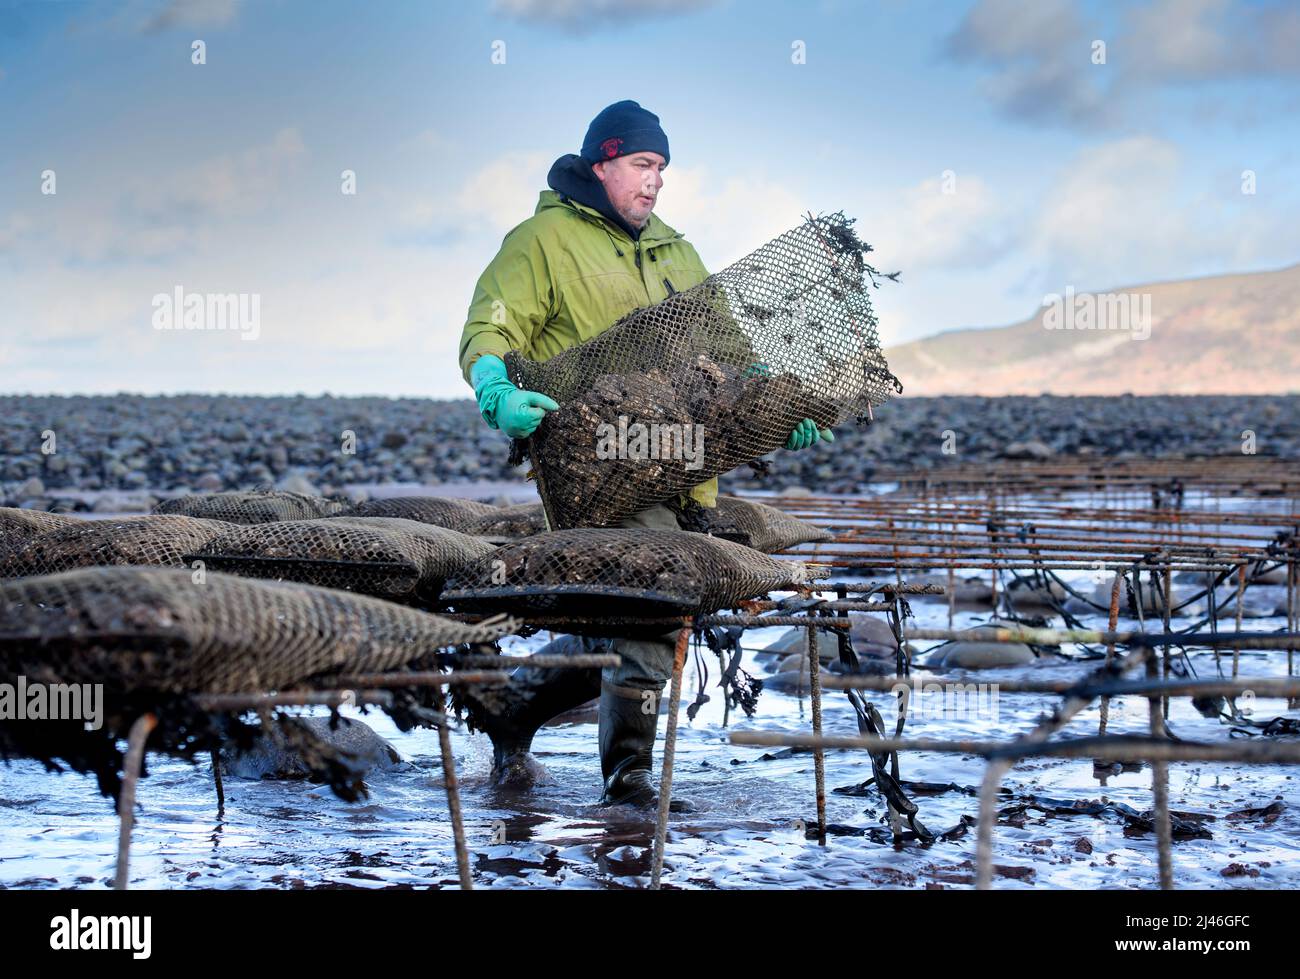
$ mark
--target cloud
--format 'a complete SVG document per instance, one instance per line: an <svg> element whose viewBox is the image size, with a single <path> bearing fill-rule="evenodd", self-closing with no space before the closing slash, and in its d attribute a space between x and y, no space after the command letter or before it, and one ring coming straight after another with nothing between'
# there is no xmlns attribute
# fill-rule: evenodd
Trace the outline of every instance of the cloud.
<svg viewBox="0 0 1300 979"><path fill-rule="evenodd" d="M155 33L175 28L223 28L233 23L238 11L238 0L169 0L139 25L140 33Z"/></svg>
<svg viewBox="0 0 1300 979"><path fill-rule="evenodd" d="M1032 236L1031 254L1037 252L1055 272L1073 281L1131 277L1131 270L1148 266L1152 255L1174 252L1186 259L1195 242L1185 208L1180 208L1176 191L1181 169L1180 153L1173 144L1150 136L1137 136L1101 144L1082 151L1063 171L1042 203Z"/></svg>
<svg viewBox="0 0 1300 979"><path fill-rule="evenodd" d="M518 20L557 28L579 34L602 28L626 25L634 22L693 13L716 5L719 0L494 0L493 12Z"/></svg>
<svg viewBox="0 0 1300 979"><path fill-rule="evenodd" d="M517 152L504 155L478 169L461 187L454 200L454 211L461 223L473 226L486 223L491 230L502 234L534 214L540 190L546 189L546 175L552 160L541 152Z"/></svg>
<svg viewBox="0 0 1300 979"><path fill-rule="evenodd" d="M1002 258L1012 246L1016 233L1001 204L987 183L974 175L957 175L952 193L943 193L945 184L940 178L928 179L897 194L894 207L872 215L870 239L887 270L902 269L906 276L927 269L969 269L986 267Z"/></svg>
<svg viewBox="0 0 1300 979"><path fill-rule="evenodd" d="M1070 0L1039 0L1031 5L1014 0L979 0L945 41L944 54L954 62L979 65L991 72L984 84L989 97L1006 115L1034 122L1094 122L1106 118L1109 110L1091 55L1091 39Z"/></svg>
<svg viewBox="0 0 1300 979"><path fill-rule="evenodd" d="M1135 102L1148 94L1203 81L1242 78L1282 80L1300 73L1300 9L1284 4L1248 3L1243 0L1157 0L1125 8L1112 30L1083 21L1076 0L1042 0L1030 5L1013 0L978 0L945 42L942 54L955 63L977 66L984 71L983 91L1006 116L1028 123L1110 125L1135 114ZM1098 39L1107 42L1106 64L1092 64L1092 44Z"/></svg>
<svg viewBox="0 0 1300 979"><path fill-rule="evenodd" d="M122 188L114 193L64 196L62 179L58 197L43 199L41 216L33 223L29 214L26 226L0 225L0 251L7 251L27 263L45 262L70 266L94 265L164 264L213 244L228 243L227 230L246 235L249 228L270 226L289 208L285 199L296 187L290 180L308 154L298 129L290 127L279 130L265 142L194 163L173 171L133 167L121 178L106 168L99 178L101 186ZM19 233L25 233L23 250L11 248Z"/></svg>
<svg viewBox="0 0 1300 979"><path fill-rule="evenodd" d="M1103 143L1083 151L1064 168L1041 204L1032 228L1028 230L1025 267L1037 267L1045 292L1059 292L1068 283L1080 288L1107 288L1135 283L1246 269L1300 253L1300 232L1283 197L1242 195L1236 175L1212 175L1205 183L1194 159L1188 159L1174 143L1150 136L1135 136Z"/></svg>
<svg viewBox="0 0 1300 979"><path fill-rule="evenodd" d="M510 152L488 161L457 186L414 193L381 191L395 230L389 237L394 244L438 248L485 233L498 243L504 234L534 214L539 192L547 188L546 175L553 160L551 155L537 151ZM689 168L676 163L664 171L664 183L655 213L690 240L711 270L737 260L771 238L798 224L808 204L791 190L760 174L719 178L706 167Z"/></svg>
<svg viewBox="0 0 1300 979"><path fill-rule="evenodd" d="M10 250L31 228L33 222L24 214L20 212L11 215L4 223L0 223L0 253Z"/></svg>
<svg viewBox="0 0 1300 979"><path fill-rule="evenodd" d="M655 211L670 226L683 233L696 248L709 271L714 272L741 258L769 240L799 224L808 205L788 188L755 171L744 177L730 176L718 180L714 172L703 166L692 168L673 165L664 170L664 182Z"/></svg>
<svg viewBox="0 0 1300 979"><path fill-rule="evenodd" d="M1072 0L1041 0L1033 4L1023 4L1013 0L979 0L967 13L960 24L947 40L948 54L959 60L981 60L995 63L1042 57L1043 48L1068 43L1077 33L1079 27Z"/></svg>
<svg viewBox="0 0 1300 979"><path fill-rule="evenodd" d="M227 153L183 169L163 180L135 190L132 201L144 213L171 217L261 212L271 205L284 183L308 154L298 129L291 127L279 130L267 143L250 147L237 153Z"/></svg>
<svg viewBox="0 0 1300 979"><path fill-rule="evenodd" d="M1125 46L1134 53L1130 69L1137 75L1166 82L1202 81L1211 79L1279 76L1300 73L1300 10L1292 6L1247 5L1235 0L1157 0L1146 6L1130 11Z"/></svg>
<svg viewBox="0 0 1300 979"><path fill-rule="evenodd" d="M477 235L486 235L497 242L510 230L534 214L540 191L546 189L546 175L552 160L547 154L536 151L519 151L504 154L475 167L472 173L457 185L384 186L366 192L375 195L390 223L385 235L387 242L399 247L427 248L449 246Z"/></svg>

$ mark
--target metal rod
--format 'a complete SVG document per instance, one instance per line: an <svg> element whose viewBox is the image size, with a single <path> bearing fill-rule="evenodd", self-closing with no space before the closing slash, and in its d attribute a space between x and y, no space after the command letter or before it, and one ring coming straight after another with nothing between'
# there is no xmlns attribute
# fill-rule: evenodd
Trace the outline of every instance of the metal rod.
<svg viewBox="0 0 1300 979"><path fill-rule="evenodd" d="M455 670L482 669L512 669L523 667L543 669L596 668L619 665L622 657L612 654L533 654L524 656L481 654L467 654L456 657L454 666Z"/></svg>
<svg viewBox="0 0 1300 979"><path fill-rule="evenodd" d="M1257 698L1286 698L1300 693L1300 677L1285 678L1201 679L1174 678L1151 681L1091 676L1075 680L1006 679L988 683L972 681L969 677L956 681L905 679L899 677L855 675L823 677L823 689L856 689L896 693L901 686L911 687L911 696L942 690L957 693L973 692L981 688L996 689L998 693L1058 694L1091 698L1158 694L1162 696L1235 697L1248 691Z"/></svg>
<svg viewBox="0 0 1300 979"><path fill-rule="evenodd" d="M820 680L820 667L819 644L814 617L809 616L807 631L807 655L810 680L812 715L812 731L815 736L820 737L822 733L822 690ZM817 820L818 845L826 847L826 815L825 766L824 749L817 747L813 749L814 761L815 797Z"/></svg>
<svg viewBox="0 0 1300 979"><path fill-rule="evenodd" d="M461 890L473 890L473 884L462 814L456 766L448 724L437 724L444 786L447 797L460 886ZM435 688L435 709L440 713L444 713L443 694L439 688Z"/></svg>
<svg viewBox="0 0 1300 979"><path fill-rule="evenodd" d="M212 769L218 804L218 816L224 812L224 790L219 749L213 748L210 753Z"/></svg>
<svg viewBox="0 0 1300 979"><path fill-rule="evenodd" d="M157 717L151 713L145 713L134 721L128 733L128 747L125 758L122 784L118 802L119 834L114 889L124 890L128 889L129 873L129 858L133 826L137 784L141 772L147 738L157 725Z"/></svg>
<svg viewBox="0 0 1300 979"><path fill-rule="evenodd" d="M909 635L912 640L937 640L962 639L983 642L1013 643L1018 642L1038 645L1083 644L1101 644L1114 643L1128 645L1160 646L1169 643L1191 646L1239 645L1245 649L1284 649L1300 647L1300 633L1217 632L1171 633L1148 633L1141 630L1117 631L1078 629L1042 629L1023 627L980 626L966 630L926 629L911 629Z"/></svg>
<svg viewBox="0 0 1300 979"><path fill-rule="evenodd" d="M1168 768L1166 760L1153 758L1151 762L1154 810L1154 819L1157 845L1159 885L1162 890L1173 890L1171 842L1171 825L1168 798ZM1152 738L1160 738L1166 735L1165 713L1167 709L1168 699L1163 700L1166 709L1162 710L1162 698L1155 696L1148 698L1150 731ZM1146 674L1149 682L1157 680L1157 666L1153 657L1146 660Z"/></svg>
<svg viewBox="0 0 1300 979"><path fill-rule="evenodd" d="M672 780L677 731L677 722L680 706L683 673L691 629L688 621L678 633L676 643L663 757L655 833L653 844L651 889L656 890L660 888L666 844L668 818L671 802Z"/></svg>
<svg viewBox="0 0 1300 979"><path fill-rule="evenodd" d="M996 804L998 792L1005 777L1012 769L1018 759L1014 757L1002 757L991 760L987 766L980 790L980 804L977 822L976 871L976 890L986 890L991 888L993 840L996 821ZM1017 740L1018 745L1039 745L1066 726L1074 717L1090 703L1092 698L1071 695L1052 715L1045 718ZM1124 669L1144 660L1150 662L1150 650L1145 650L1131 657L1120 666Z"/></svg>
<svg viewBox="0 0 1300 979"><path fill-rule="evenodd" d="M501 685L509 682L510 674L502 670L454 671L450 673L427 671L404 673L370 673L344 675L329 679L333 682L350 687L374 687L388 689L411 687L438 687L472 685Z"/></svg>
<svg viewBox="0 0 1300 979"><path fill-rule="evenodd" d="M1243 613L1242 600L1246 577L1246 565L1244 561L1238 568L1238 582L1236 608L1236 631L1241 634ZM1241 646L1234 644L1233 667L1232 675L1234 679L1238 676Z"/></svg>
<svg viewBox="0 0 1300 979"><path fill-rule="evenodd" d="M1117 571L1114 576L1112 582L1108 615L1108 631L1114 632L1118 621L1118 614L1119 596L1123 578L1122 572ZM1099 709L1099 736L1105 736L1109 718L1109 697L1102 697ZM1114 659L1115 643L1107 643L1105 666L1110 666Z"/></svg>
<svg viewBox="0 0 1300 979"><path fill-rule="evenodd" d="M193 701L200 710L214 712L241 710L270 706L305 706L309 705L346 706L366 704L388 707L392 702L392 695L384 691L347 690L301 691L288 691L277 693L203 694L194 696Z"/></svg>
<svg viewBox="0 0 1300 979"><path fill-rule="evenodd" d="M1238 741L1222 744L1162 741L1125 736L1089 737L1026 746L1018 741L1000 742L930 739L905 740L884 738L826 736L816 740L810 735L788 732L737 732L730 733L730 742L735 745L813 748L817 744L830 749L859 749L872 752L907 751L978 755L991 758L1002 757L1056 756L1070 758L1102 757L1119 762L1148 762L1154 759L1169 761L1238 762L1251 764L1300 763L1300 743L1273 741Z"/></svg>

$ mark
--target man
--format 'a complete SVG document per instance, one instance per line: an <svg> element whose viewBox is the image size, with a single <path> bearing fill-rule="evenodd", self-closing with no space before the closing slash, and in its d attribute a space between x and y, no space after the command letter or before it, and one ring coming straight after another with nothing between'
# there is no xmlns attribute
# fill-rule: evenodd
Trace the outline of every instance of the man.
<svg viewBox="0 0 1300 979"><path fill-rule="evenodd" d="M543 394L517 389L507 376L503 356L512 349L537 362L599 335L627 313L699 284L709 275L692 245L653 213L670 155L668 141L657 116L628 99L604 108L590 124L580 154L563 155L553 165L533 216L512 230L477 283L460 344L460 364L488 424L514 438L527 438L556 403ZM476 723L488 732L494 743L494 778L501 784L525 785L545 774L529 753L534 732L546 721L600 693L599 740L605 803L656 804L651 765L660 697L672 670L675 632L650 640L557 640L550 652L598 651L610 645L623 662L602 672L573 670L518 670L503 699L507 706L489 712L468 695ZM624 519L618 526L680 529L675 510L659 503ZM791 435L787 448L800 449L833 435L805 419ZM704 508L716 506L717 478L694 487L687 495Z"/></svg>

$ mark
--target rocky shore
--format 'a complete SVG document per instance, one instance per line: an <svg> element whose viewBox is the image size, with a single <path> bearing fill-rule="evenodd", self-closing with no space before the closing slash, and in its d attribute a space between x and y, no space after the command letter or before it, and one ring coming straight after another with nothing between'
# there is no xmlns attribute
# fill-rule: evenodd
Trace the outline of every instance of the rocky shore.
<svg viewBox="0 0 1300 979"><path fill-rule="evenodd" d="M525 469L508 465L508 439L483 423L472 401L333 397L137 396L24 396L0 395L0 504L64 510L148 508L156 498L191 491L215 491L269 484L305 492L357 494L357 487L390 484L523 484ZM1240 454L1248 437L1259 455L1294 457L1300 450L1300 396L1041 397L900 398L875 411L875 423L861 430L849 424L836 430L836 441L799 452L774 452L767 475L759 478L745 466L722 479L723 490L809 488L821 492L857 492L884 471L1019 458L1132 458Z"/></svg>

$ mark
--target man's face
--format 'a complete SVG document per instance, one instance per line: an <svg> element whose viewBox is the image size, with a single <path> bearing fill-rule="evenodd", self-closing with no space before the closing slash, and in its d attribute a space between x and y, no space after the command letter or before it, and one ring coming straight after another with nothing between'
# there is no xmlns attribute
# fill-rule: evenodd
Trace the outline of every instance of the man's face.
<svg viewBox="0 0 1300 979"><path fill-rule="evenodd" d="M644 227L656 202L658 193L663 184L661 172L666 165L664 158L655 152L643 151L609 160L595 163L592 168L603 185L614 209L633 227L639 229Z"/></svg>

